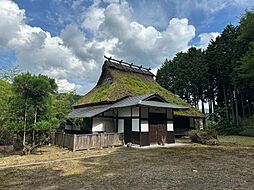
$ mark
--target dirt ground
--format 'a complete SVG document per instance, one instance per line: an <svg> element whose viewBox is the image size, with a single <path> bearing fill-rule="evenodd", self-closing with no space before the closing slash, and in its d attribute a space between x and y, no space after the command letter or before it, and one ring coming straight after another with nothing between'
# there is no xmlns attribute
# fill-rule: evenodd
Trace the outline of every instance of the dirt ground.
<svg viewBox="0 0 254 190"><path fill-rule="evenodd" d="M254 138L249 138L247 144L242 143L242 138L239 142L235 139L221 138L222 145L213 147L198 145L191 145L183 147L163 148L140 150L121 148L106 149L94 151L84 151L75 153L55 147L44 147L38 150L37 155L24 156L10 155L0 155L0 166L16 164L16 162L23 163L39 160L52 160L60 158L65 154L65 158L70 157L84 156L84 158L59 162L44 164L33 166L18 167L6 169L0 169L0 189L85 189L185 189L245 189L254 190Z"/></svg>

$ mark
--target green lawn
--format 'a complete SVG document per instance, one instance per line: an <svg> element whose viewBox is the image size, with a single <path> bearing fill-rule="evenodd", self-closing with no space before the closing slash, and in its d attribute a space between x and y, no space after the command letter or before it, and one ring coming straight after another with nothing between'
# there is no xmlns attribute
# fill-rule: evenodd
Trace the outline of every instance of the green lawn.
<svg viewBox="0 0 254 190"><path fill-rule="evenodd" d="M219 137L222 145L214 147L196 144L183 147L163 148L139 150L123 148L117 148L92 151L72 152L55 147L44 147L38 150L37 155L22 156L12 155L3 155L0 158L0 164L4 160L6 165L17 162L22 163L39 160L57 159L63 157L71 157L84 156L88 158L31 166L19 167L0 170L0 189L85 189L196 189L248 189L252 190L254 186L254 138L238 137L227 137Z"/></svg>
<svg viewBox="0 0 254 190"><path fill-rule="evenodd" d="M235 136L232 135L228 136L218 136L218 139L221 146L232 146L249 147L254 147L254 137L240 136ZM189 143L191 142L189 138L176 138L176 142L183 143Z"/></svg>
<svg viewBox="0 0 254 190"><path fill-rule="evenodd" d="M254 137L238 136L219 136L218 138L222 145L229 146L247 146L254 147Z"/></svg>

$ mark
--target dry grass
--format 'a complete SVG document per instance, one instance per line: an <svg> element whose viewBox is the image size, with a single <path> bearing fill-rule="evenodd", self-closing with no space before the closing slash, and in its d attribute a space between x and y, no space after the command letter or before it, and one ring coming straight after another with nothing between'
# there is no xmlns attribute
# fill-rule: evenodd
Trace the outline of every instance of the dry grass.
<svg viewBox="0 0 254 190"><path fill-rule="evenodd" d="M84 157L91 156L95 156L107 154L112 152L116 150L117 149L105 149L101 150L83 151L72 152L67 149L60 148L55 146L43 146L45 147L38 148L33 154L24 156L19 152L12 154L14 155L5 154L1 154L0 152L0 168L1 166L21 164L35 162L47 161L52 160L68 158Z"/></svg>
<svg viewBox="0 0 254 190"><path fill-rule="evenodd" d="M28 167L19 167L10 169L0 170L0 189L99 189L217 189L253 189L254 185L254 147L250 146L220 146L212 147L200 145L182 147L136 150L124 148L104 149L99 151L79 152L75 153L63 151L63 155L76 156L80 154L85 154L93 157L77 160L67 161ZM50 157L49 155L54 156L53 152L57 149L59 155L62 151L53 147L50 148L46 147L40 156ZM22 158L27 161L27 156Z"/></svg>

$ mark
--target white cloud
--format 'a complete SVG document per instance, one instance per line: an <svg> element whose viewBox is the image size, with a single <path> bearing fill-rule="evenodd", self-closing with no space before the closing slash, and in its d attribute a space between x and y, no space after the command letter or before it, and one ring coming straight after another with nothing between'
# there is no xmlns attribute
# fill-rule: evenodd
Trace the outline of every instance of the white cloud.
<svg viewBox="0 0 254 190"><path fill-rule="evenodd" d="M56 80L56 82L58 86L58 91L61 92L66 92L73 91L77 90L83 86L79 85L74 84L76 83L71 83L69 82L65 79L58 79L60 80Z"/></svg>
<svg viewBox="0 0 254 190"><path fill-rule="evenodd" d="M208 0L185 0L184 2L180 1L173 1L174 7L176 9L177 15L182 15L180 16L186 15L184 16L189 15L190 12L199 11L201 11L206 14L209 15L216 13L228 7L241 7L252 6L253 4L253 0Z"/></svg>
<svg viewBox="0 0 254 190"><path fill-rule="evenodd" d="M195 35L195 30L194 26L188 24L188 19L182 19L174 18L170 20L166 29L162 31L159 31L152 26L146 27L138 23L131 18L130 14L132 10L128 10L128 4L124 3L125 4L112 4L107 7L105 11L105 18L104 22L100 25L99 30L97 33L105 39L116 38L118 41L109 53L119 58L134 62L147 66L156 67L165 60L166 57L172 58L178 51L182 51L186 50L189 46L189 42Z"/></svg>
<svg viewBox="0 0 254 190"><path fill-rule="evenodd" d="M97 80L100 73L104 53L111 56L148 67L157 68L167 58L172 58L177 52L189 49L189 43L195 36L195 27L189 24L188 19L173 18L168 23L167 27L161 31L152 26L145 26L137 22L132 16L132 10L126 1L116 2L109 2L105 8L99 7L100 1L96 2L89 7L84 14L84 24L82 30L75 24L68 25L61 33L60 36L53 36L48 32L38 27L32 27L26 23L25 11L21 9L12 1L2 0L0 3L0 28L5 30L0 30L0 47L15 51L17 62L20 66L20 68L34 73L42 73L58 79L60 89L65 90L76 88L80 92L89 89L78 86L84 82L90 83L90 88ZM83 30L91 30L95 37L87 38ZM205 37L201 36L202 40L205 44ZM79 6L80 1L76 1ZM95 13L94 17L90 16ZM75 81L70 83L67 81Z"/></svg>
<svg viewBox="0 0 254 190"><path fill-rule="evenodd" d="M16 54L17 63L22 70L26 70L35 73L39 73L46 74L57 79L61 79L63 78L75 81L80 84L83 81L94 82L100 73L98 71L103 62L103 57L98 58L98 54L102 56L104 51L102 47L97 48L96 44L92 44L86 41L84 35L74 27L67 27L65 32L63 32L63 39L57 36L53 37L49 32L45 31L38 27L31 27L25 23L25 11L19 8L13 1L3 0L0 3L0 20L1 18L0 27L0 47L7 50L14 50ZM72 38L74 34L75 38Z"/></svg>
<svg viewBox="0 0 254 190"><path fill-rule="evenodd" d="M203 33L198 36L200 40L199 44L199 48L203 48L203 49L207 48L208 44L212 41L210 40L215 40L218 35L219 37L220 33L216 32L212 32L210 33Z"/></svg>
<svg viewBox="0 0 254 190"><path fill-rule="evenodd" d="M82 24L80 25L84 28L86 28L92 30L94 32L96 32L101 24L103 23L105 17L104 14L104 8L99 7L99 2L97 2L95 1L84 13L83 18L84 16L84 20Z"/></svg>

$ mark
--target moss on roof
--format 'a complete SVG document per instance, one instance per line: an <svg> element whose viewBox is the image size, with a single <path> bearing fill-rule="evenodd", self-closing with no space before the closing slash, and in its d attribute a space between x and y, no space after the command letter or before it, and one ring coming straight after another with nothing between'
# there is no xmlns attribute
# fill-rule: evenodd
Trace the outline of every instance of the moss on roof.
<svg viewBox="0 0 254 190"><path fill-rule="evenodd" d="M106 68L108 73L110 73L111 80L106 80L101 84L95 87L83 97L78 101L76 105L81 105L100 102L105 101L114 101L122 98L126 96L133 96L152 93L157 93L165 99L170 103L187 106L191 109L184 111L175 111L174 113L175 115L186 116L205 117L201 112L197 110L187 103L172 93L160 86L152 77L148 77L144 75L136 74L115 69L110 68Z"/></svg>

